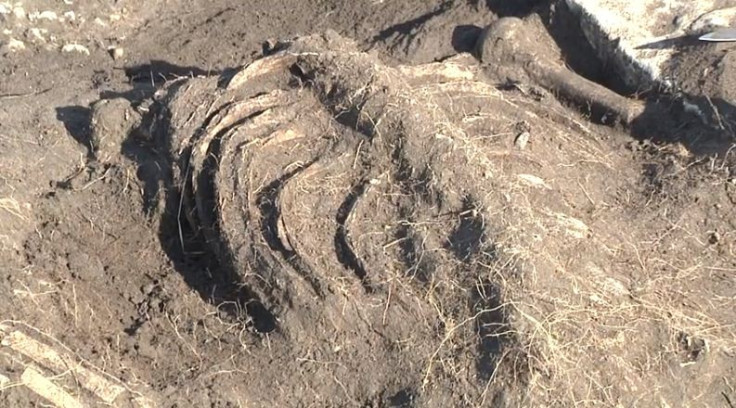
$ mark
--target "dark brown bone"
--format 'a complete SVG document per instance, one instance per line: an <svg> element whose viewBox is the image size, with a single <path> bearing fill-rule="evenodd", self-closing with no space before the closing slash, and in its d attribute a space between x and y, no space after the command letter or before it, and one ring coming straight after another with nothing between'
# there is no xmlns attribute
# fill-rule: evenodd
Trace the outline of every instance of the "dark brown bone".
<svg viewBox="0 0 736 408"><path fill-rule="evenodd" d="M644 112L646 106L642 102L626 98L596 83L586 79L567 69L551 56L532 52L540 46L534 43L534 36L529 34L530 28L521 19L509 17L499 19L484 29L476 46L476 55L489 70L513 81L532 82L558 95L563 99L595 112L600 112L600 120L605 123L616 123L629 127L636 118Z"/></svg>

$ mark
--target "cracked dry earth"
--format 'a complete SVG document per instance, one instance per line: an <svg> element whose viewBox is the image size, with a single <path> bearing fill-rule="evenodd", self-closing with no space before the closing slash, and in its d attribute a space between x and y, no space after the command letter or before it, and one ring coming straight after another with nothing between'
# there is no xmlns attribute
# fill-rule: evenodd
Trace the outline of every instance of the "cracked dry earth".
<svg viewBox="0 0 736 408"><path fill-rule="evenodd" d="M59 159L29 155L57 167L39 171L25 186L42 185L25 206L21 188L0 201L0 219L12 226L0 235L8 261L0 287L5 319L0 326L0 404L10 406L227 407L231 406L486 407L589 406L723 406L735 400L736 364L733 205L736 200L728 138L657 101L640 101L620 96L563 68L564 53L542 24L545 6L521 19L499 20L496 41L477 44L481 54L448 56L445 42L432 62L430 41L468 13L470 5L444 1L382 47L345 37L345 30L359 37L365 25L266 42L261 53L237 69L188 70L172 65L154 81L154 65L128 70L132 89L94 91L83 106L67 106L58 116L71 134L56 140L52 129L45 134ZM619 118L613 127L600 126L586 101ZM237 26L237 6L212 11L225 27ZM722 152L709 156L693 153L700 142ZM12 169L2 172L4 186L15 186ZM415 58L416 65L395 62Z"/></svg>

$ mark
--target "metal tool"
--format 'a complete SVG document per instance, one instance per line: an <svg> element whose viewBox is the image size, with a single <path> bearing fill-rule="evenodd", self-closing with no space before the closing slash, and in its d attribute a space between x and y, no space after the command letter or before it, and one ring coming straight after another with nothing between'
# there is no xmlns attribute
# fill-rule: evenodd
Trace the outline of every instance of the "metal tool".
<svg viewBox="0 0 736 408"><path fill-rule="evenodd" d="M731 42L736 41L736 28L723 28L703 35L698 38L702 41L715 42Z"/></svg>

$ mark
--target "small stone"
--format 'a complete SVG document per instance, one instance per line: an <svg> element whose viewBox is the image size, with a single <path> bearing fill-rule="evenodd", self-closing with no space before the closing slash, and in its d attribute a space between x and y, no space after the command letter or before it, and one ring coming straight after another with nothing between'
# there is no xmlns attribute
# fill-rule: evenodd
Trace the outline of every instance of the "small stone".
<svg viewBox="0 0 736 408"><path fill-rule="evenodd" d="M22 41L12 38L8 41L7 45L7 49L12 52L15 52L23 50L26 48L24 43Z"/></svg>
<svg viewBox="0 0 736 408"><path fill-rule="evenodd" d="M708 242L712 245L717 244L720 240L720 234L716 231L711 233Z"/></svg>
<svg viewBox="0 0 736 408"><path fill-rule="evenodd" d="M26 14L25 10L21 7L19 6L15 6L12 11L14 16L18 19L22 19L26 18Z"/></svg>
<svg viewBox="0 0 736 408"><path fill-rule="evenodd" d="M124 49L120 47L110 47L109 52L113 60L117 60L121 59L124 55Z"/></svg>
<svg viewBox="0 0 736 408"><path fill-rule="evenodd" d="M88 48L82 45L74 43L70 43L65 45L62 47L62 52L76 52L87 55L90 55L90 52Z"/></svg>
<svg viewBox="0 0 736 408"><path fill-rule="evenodd" d="M29 30L32 36L37 42L41 43L45 43L46 41L44 34L48 34L48 30L37 28L32 28Z"/></svg>
<svg viewBox="0 0 736 408"><path fill-rule="evenodd" d="M119 158L121 154L122 145L133 129L137 128L140 124L141 116L131 105L129 101L123 98L115 98L103 100L96 102L91 106L92 112L90 143L94 155L100 162L107 163L113 162Z"/></svg>
<svg viewBox="0 0 736 408"><path fill-rule="evenodd" d="M58 17L55 11L48 10L47 11L30 13L28 16L29 20L33 21L44 20L53 21L58 20Z"/></svg>
<svg viewBox="0 0 736 408"><path fill-rule="evenodd" d="M526 131L521 133L516 137L514 144L520 150L524 150L529 142L530 134L530 133Z"/></svg>

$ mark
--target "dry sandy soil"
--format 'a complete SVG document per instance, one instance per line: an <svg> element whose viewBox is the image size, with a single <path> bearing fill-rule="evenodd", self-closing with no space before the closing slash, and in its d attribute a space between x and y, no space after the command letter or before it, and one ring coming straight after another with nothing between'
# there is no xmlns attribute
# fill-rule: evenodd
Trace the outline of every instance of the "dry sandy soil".
<svg viewBox="0 0 736 408"><path fill-rule="evenodd" d="M121 0L57 1L1 2L0 71L0 406L242 407L281 406L387 407L514 406L732 407L736 406L736 177L733 157L735 65L731 46L682 43L669 69L678 86L671 92L630 90L597 59L562 1L242 1Z"/></svg>

